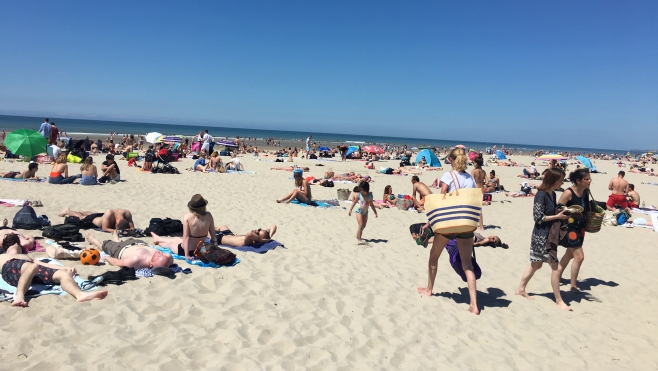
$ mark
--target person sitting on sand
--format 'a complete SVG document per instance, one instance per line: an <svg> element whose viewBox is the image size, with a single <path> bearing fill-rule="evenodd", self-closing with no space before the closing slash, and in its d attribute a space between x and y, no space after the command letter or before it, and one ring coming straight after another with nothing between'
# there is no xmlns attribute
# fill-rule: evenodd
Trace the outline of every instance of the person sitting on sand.
<svg viewBox="0 0 658 371"><path fill-rule="evenodd" d="M269 169L272 170L278 170L289 171L293 171L296 169L301 169L301 170L306 172L310 171L310 168L308 167L299 167L289 166L287 167L273 167Z"/></svg>
<svg viewBox="0 0 658 371"><path fill-rule="evenodd" d="M225 172L225 169L221 158L218 151L213 151L209 158L209 164L207 168L214 170L216 172L222 173Z"/></svg>
<svg viewBox="0 0 658 371"><path fill-rule="evenodd" d="M237 158L235 153L233 152L231 155L231 159L230 161L226 163L226 169L228 170L243 171L245 170L239 158Z"/></svg>
<svg viewBox="0 0 658 371"><path fill-rule="evenodd" d="M384 207L396 207L397 198L393 193L392 187L391 185L387 185L384 190L382 201L383 202L381 206Z"/></svg>
<svg viewBox="0 0 658 371"><path fill-rule="evenodd" d="M93 158L89 155L84 161L80 168L81 172L81 176L80 185L95 185L99 184L97 180L98 175L96 166L93 163Z"/></svg>
<svg viewBox="0 0 658 371"><path fill-rule="evenodd" d="M495 170L491 170L484 189L485 193L491 193L499 191L504 191L504 186L500 185L500 181L498 177L496 177L496 175Z"/></svg>
<svg viewBox="0 0 658 371"><path fill-rule="evenodd" d="M293 171L293 173L295 184L295 188L292 192L280 199L276 199L277 203L289 203L295 199L302 203L308 204L312 202L312 197L310 184L303 178L303 172L299 167Z"/></svg>
<svg viewBox="0 0 658 371"><path fill-rule="evenodd" d="M535 179L540 175L536 170L535 162L532 162L530 167L528 168L523 168L523 174L517 176L519 177L529 179Z"/></svg>
<svg viewBox="0 0 658 371"><path fill-rule="evenodd" d="M253 246L257 244L266 243L270 241L277 230L277 226L275 225L270 226L269 229L261 228L250 231L243 235L235 235L227 226L223 225L215 228L215 235L219 244L237 247L246 246ZM154 233L151 233L155 245L171 249L173 252L182 242L182 238L178 237L163 237L159 236Z"/></svg>
<svg viewBox="0 0 658 371"><path fill-rule="evenodd" d="M154 248L150 247L148 243L141 240L130 238L124 241L120 241L116 229L112 234L112 240L103 241L102 243L89 233L86 237L88 242L92 244L95 248L108 254L110 256L103 258L107 263L113 266L123 266L138 269L146 268L167 267L173 264L173 258L171 254L166 254Z"/></svg>
<svg viewBox="0 0 658 371"><path fill-rule="evenodd" d="M215 231L214 220L212 214L206 211L206 207L208 203L200 194L195 194L187 204L189 212L184 215L182 220L183 226L183 238L179 245L172 251L178 255L183 256L188 260L193 255L194 251L199 243L203 242L206 238L210 236L213 245L218 246L217 239L214 233Z"/></svg>
<svg viewBox="0 0 658 371"><path fill-rule="evenodd" d="M58 215L61 217L76 217L80 219L79 223L83 229L99 228L103 231L108 232L112 232L116 230L135 230L131 212L126 209L109 209L103 213L96 213L88 211L74 211L67 207Z"/></svg>
<svg viewBox="0 0 658 371"><path fill-rule="evenodd" d="M209 168L206 164L206 158L205 160L206 154L203 152L201 152L198 159L195 162L192 168L188 169L194 172L205 172Z"/></svg>
<svg viewBox="0 0 658 371"><path fill-rule="evenodd" d="M414 175L411 179L412 187L412 199L414 206L417 210L424 210L425 197L433 192L424 183L420 182L419 177ZM417 192L419 199L416 198Z"/></svg>
<svg viewBox="0 0 658 371"><path fill-rule="evenodd" d="M103 183L109 180L112 185L120 181L120 170L115 160L114 155L108 154L106 157L106 161L103 162L101 166L101 171L104 173L100 180L102 184Z"/></svg>
<svg viewBox="0 0 658 371"><path fill-rule="evenodd" d="M11 286L16 287L16 291L13 297L12 307L28 307L25 295L32 284L61 285L62 290L70 294L79 302L104 299L108 293L106 290L83 292L73 278L76 273L75 268L43 263L39 261L36 261L27 255L19 254L0 254L1 275L4 281Z"/></svg>
<svg viewBox="0 0 658 371"><path fill-rule="evenodd" d="M0 177L4 178L19 179L24 179L25 181L33 179L37 181L41 179L35 175L38 170L39 164L35 162L31 162L28 166L28 169L21 172L12 172L12 171L5 173L0 173Z"/></svg>
<svg viewBox="0 0 658 371"><path fill-rule="evenodd" d="M628 193L629 183L624 179L625 173L624 171L619 171L618 177L611 180L609 184L609 189L612 193L609 198L606 204L608 211L616 211L616 207L618 206L623 209L629 213L631 213L631 209L628 207L628 203L626 197L626 193Z"/></svg>
<svg viewBox="0 0 658 371"><path fill-rule="evenodd" d="M634 184L629 184L628 187L627 199L630 208L640 208L641 203L640 202L640 198L639 194L635 190Z"/></svg>
<svg viewBox="0 0 658 371"><path fill-rule="evenodd" d="M521 184L521 188L519 192L506 192L505 195L507 197L533 197L534 195L532 192L532 187L527 183L529 182L524 182L522 183Z"/></svg>
<svg viewBox="0 0 658 371"><path fill-rule="evenodd" d="M67 159L66 154L61 154L56 160L52 168L49 177L49 183L54 184L70 184L80 177L80 175L68 176L68 170Z"/></svg>

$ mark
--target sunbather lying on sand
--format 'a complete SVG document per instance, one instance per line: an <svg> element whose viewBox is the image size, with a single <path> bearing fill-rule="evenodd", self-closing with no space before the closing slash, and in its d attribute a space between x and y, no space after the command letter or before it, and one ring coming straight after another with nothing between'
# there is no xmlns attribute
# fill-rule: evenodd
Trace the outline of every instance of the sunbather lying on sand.
<svg viewBox="0 0 658 371"><path fill-rule="evenodd" d="M131 212L126 209L109 209L103 213L95 213L88 211L74 211L67 207L58 215L61 217L71 216L79 218L83 229L89 229L94 228L92 225L106 232L112 232L116 230L133 230L134 226Z"/></svg>
<svg viewBox="0 0 658 371"><path fill-rule="evenodd" d="M3 227L0 228L0 254L8 253L9 254L21 254L29 250L33 249L34 243L34 237L21 235L18 231L7 227L7 219L3 219Z"/></svg>
<svg viewBox="0 0 658 371"><path fill-rule="evenodd" d="M510 248L507 244L503 243L499 236L484 236L478 233L474 232L473 243L474 247L483 246L497 247L501 247L504 249ZM421 228L425 223L417 223L410 226L410 230L411 236L413 240L418 240ZM430 228L426 228L428 229L429 236L427 240L428 245L433 243L433 233Z"/></svg>
<svg viewBox="0 0 658 371"><path fill-rule="evenodd" d="M26 255L18 254L2 254L0 257L1 274L3 279L10 285L16 287L16 292L14 295L12 306L17 307L28 307L25 295L30 286L34 283L50 285L60 285L64 291L75 297L78 302L103 299L108 295L107 291L98 291L82 292L73 278L76 273L74 268L66 267L53 264L47 264L37 261Z"/></svg>
<svg viewBox="0 0 658 371"><path fill-rule="evenodd" d="M269 169L272 170L280 170L289 171L293 171L298 168L304 170L302 171L306 172L310 171L310 168L306 167L296 167L290 166L288 167L273 167Z"/></svg>
<svg viewBox="0 0 658 371"><path fill-rule="evenodd" d="M0 177L4 178L19 179L29 180L30 179L38 180L41 179L35 175L38 170L38 163L34 162L28 165L28 169L21 172L18 171L14 172L10 171L5 173L0 173Z"/></svg>
<svg viewBox="0 0 658 371"><path fill-rule="evenodd" d="M256 244L269 242L277 230L277 226L275 225L270 226L269 229L258 229L247 232L245 235L235 235L227 226L223 225L216 228L215 235L216 235L218 244L220 244L237 247L246 246L252 246ZM177 246L182 243L182 237L163 237L159 236L154 233L151 233L155 245L171 249L172 251L176 251Z"/></svg>
<svg viewBox="0 0 658 371"><path fill-rule="evenodd" d="M147 242L131 238L121 242L118 236L118 232L115 230L112 235L112 240L106 240L101 243L94 236L89 233L86 237L88 242L99 250L111 256L105 258L105 261L112 266L121 266L130 267L136 269L162 267L168 267L173 264L173 257L169 254L165 254L160 251L149 246Z"/></svg>

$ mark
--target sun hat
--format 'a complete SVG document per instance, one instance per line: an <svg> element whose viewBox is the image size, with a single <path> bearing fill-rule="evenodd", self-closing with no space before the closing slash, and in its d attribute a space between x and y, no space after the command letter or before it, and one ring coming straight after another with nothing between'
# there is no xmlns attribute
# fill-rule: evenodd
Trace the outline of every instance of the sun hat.
<svg viewBox="0 0 658 371"><path fill-rule="evenodd" d="M191 209L199 209L206 206L209 203L199 194L195 194L188 203L188 208Z"/></svg>

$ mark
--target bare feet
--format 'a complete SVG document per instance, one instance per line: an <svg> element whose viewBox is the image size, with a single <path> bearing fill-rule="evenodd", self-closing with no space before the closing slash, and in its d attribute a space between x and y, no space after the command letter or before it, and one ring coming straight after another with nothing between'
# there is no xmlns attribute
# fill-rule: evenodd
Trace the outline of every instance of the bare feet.
<svg viewBox="0 0 658 371"><path fill-rule="evenodd" d="M92 292L84 292L79 295L76 299L78 302L84 302L94 300L101 300L108 296L108 292L106 291L94 291Z"/></svg>
<svg viewBox="0 0 658 371"><path fill-rule="evenodd" d="M70 212L70 208L66 207L68 208L66 208L59 214L57 215L60 217L66 217Z"/></svg>
<svg viewBox="0 0 658 371"><path fill-rule="evenodd" d="M570 290L571 293L580 294L582 294L582 291L576 286L572 286Z"/></svg>
<svg viewBox="0 0 658 371"><path fill-rule="evenodd" d="M418 287L418 289L417 289L420 294L426 296L432 296L432 291L424 287Z"/></svg>
<svg viewBox="0 0 658 371"><path fill-rule="evenodd" d="M116 229L114 229L112 233L112 240L115 242L120 242L119 235L119 231Z"/></svg>
<svg viewBox="0 0 658 371"><path fill-rule="evenodd" d="M5 227L8 225L8 221L5 217L2 222L2 226Z"/></svg>
<svg viewBox="0 0 658 371"><path fill-rule="evenodd" d="M469 305L468 311L474 314L479 315L480 313L479 308L477 306L470 304L472 305Z"/></svg>
<svg viewBox="0 0 658 371"><path fill-rule="evenodd" d="M98 248L100 248L100 243L91 233L87 233L86 238L87 241L91 244Z"/></svg>
<svg viewBox="0 0 658 371"><path fill-rule="evenodd" d="M282 203L283 200L281 200L277 199L276 202L278 203Z"/></svg>
<svg viewBox="0 0 658 371"><path fill-rule="evenodd" d="M507 197L509 197L509 193L506 192L505 195Z"/></svg>
<svg viewBox="0 0 658 371"><path fill-rule="evenodd" d="M534 298L529 296L524 289L517 289L515 292L516 295L519 295L524 297L530 300L534 300Z"/></svg>
<svg viewBox="0 0 658 371"><path fill-rule="evenodd" d="M24 297L16 295L15 295L11 306L14 307L24 307L22 308L28 307L28 303L26 302Z"/></svg>
<svg viewBox="0 0 658 371"><path fill-rule="evenodd" d="M567 305L567 304L562 301L558 302L557 301L556 305L558 308L569 311L573 311L574 310Z"/></svg>
<svg viewBox="0 0 658 371"><path fill-rule="evenodd" d="M151 235L153 239L153 244L155 245L159 245L160 241L160 236L159 236L153 232L151 232Z"/></svg>

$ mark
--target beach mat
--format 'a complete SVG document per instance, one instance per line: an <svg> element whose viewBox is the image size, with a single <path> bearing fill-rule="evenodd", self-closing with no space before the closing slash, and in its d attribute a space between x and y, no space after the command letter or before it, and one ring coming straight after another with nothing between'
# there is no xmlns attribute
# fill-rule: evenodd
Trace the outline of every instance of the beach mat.
<svg viewBox="0 0 658 371"><path fill-rule="evenodd" d="M66 295L67 293L58 285L54 285L32 284L26 294L26 298L32 298L44 295ZM5 280L0 277L0 301L11 301L16 291L16 287L9 285ZM75 276L74 280L83 291L89 291L96 288L96 284L83 279L79 276ZM45 263L63 266L59 261L49 258L41 258L37 260Z"/></svg>
<svg viewBox="0 0 658 371"><path fill-rule="evenodd" d="M237 257L232 264L228 265L218 265L214 263L205 263L200 260L196 259L192 260L184 259L186 257L175 254L168 248L163 248L159 246L151 245L152 247L159 250L164 253L170 253L174 259L179 260L184 260L189 264L198 266L203 267L218 268L227 267L231 267L237 265L240 261Z"/></svg>
<svg viewBox="0 0 658 371"><path fill-rule="evenodd" d="M0 180L18 182L39 183L43 183L47 182L47 178L42 178L38 180L31 179L27 180L22 179L4 178L0 178Z"/></svg>
<svg viewBox="0 0 658 371"><path fill-rule="evenodd" d="M266 253L268 251L273 250L279 246L285 248L285 246L279 242L274 240L270 240L269 242L257 244L253 246L242 246L238 247L225 245L218 245L223 248L232 249L244 252L252 252L262 254Z"/></svg>
<svg viewBox="0 0 658 371"><path fill-rule="evenodd" d="M309 206L313 207L324 208L330 208L338 205L333 205L329 203L324 202L317 200L311 201L311 204L302 203L297 200L294 200L290 202L290 204L297 205L305 207L309 207Z"/></svg>

